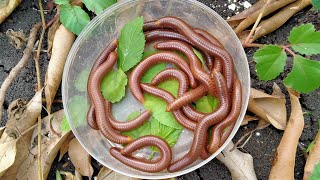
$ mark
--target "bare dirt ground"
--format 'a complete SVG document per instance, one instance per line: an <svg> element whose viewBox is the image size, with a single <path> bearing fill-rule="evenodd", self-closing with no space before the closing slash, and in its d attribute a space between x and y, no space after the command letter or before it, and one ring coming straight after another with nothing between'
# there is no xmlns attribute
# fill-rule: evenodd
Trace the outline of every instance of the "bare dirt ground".
<svg viewBox="0 0 320 180"><path fill-rule="evenodd" d="M23 49L17 50L9 42L9 40L5 33L8 29L21 30L28 34L31 27L36 23L40 22L40 16L37 3L31 0L24 0L21 4L0 26L0 80L1 84L11 70L21 58L23 54ZM242 150L251 154L254 160L254 167L258 178L263 180L267 179L270 171L274 154L283 132L278 130L271 126L261 130L257 131ZM309 144L315 136L317 127L317 122L320 117L320 89L310 94L302 95L300 100L305 114L305 128L299 141L305 146ZM33 60L31 59L27 67L22 70L18 77L11 86L6 97L4 106L5 110L8 108L9 103L18 98L31 99L34 94L34 90L36 86L36 74ZM267 44L271 43L276 44L284 44L288 42L286 38L293 27L301 23L312 22L319 31L320 19L319 15L308 8L293 17L283 26L279 29L265 37L259 39L257 42ZM228 170L222 163L215 159L213 161L195 171L180 177L178 179L194 180L201 179L205 180L214 179L232 179ZM238 1L210 0L199 0L217 12L225 19L244 9L243 0ZM284 91L281 81L291 67L288 67L286 72L277 79L269 82L259 81L256 74L252 56L256 49L246 49L247 55L250 66L252 87L271 93L273 82L277 82ZM55 170L61 170L73 172L74 168L69 160L66 154L59 163L56 159L51 169L48 179L55 179ZM298 149L296 158L295 175L295 179L302 179L305 160L300 149ZM241 127L233 141L236 141L243 135L258 124L251 122L248 126ZM42 73L42 77L44 80L45 71L49 60L45 52L40 59L40 65ZM93 161L96 175L101 166L98 162ZM61 104L55 104L53 111L63 108ZM5 112L0 126L4 126L7 116ZM236 9L232 10L227 7L231 4L236 4ZM47 20L54 16L50 13L46 15ZM58 92L56 99L61 99L61 93ZM249 0L246 2L254 3L256 0ZM320 61L320 56L313 58ZM289 62L293 60L289 58ZM290 104L287 108L290 109Z"/></svg>

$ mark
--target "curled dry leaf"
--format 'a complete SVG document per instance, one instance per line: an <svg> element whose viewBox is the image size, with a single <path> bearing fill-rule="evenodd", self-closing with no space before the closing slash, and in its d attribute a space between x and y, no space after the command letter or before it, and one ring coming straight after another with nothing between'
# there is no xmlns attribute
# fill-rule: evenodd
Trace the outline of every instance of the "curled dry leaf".
<svg viewBox="0 0 320 180"><path fill-rule="evenodd" d="M79 177L76 176L69 172L59 171L61 175L65 175L65 180L80 180Z"/></svg>
<svg viewBox="0 0 320 180"><path fill-rule="evenodd" d="M91 157L88 153L81 145L76 138L73 138L69 143L68 155L69 155L71 161L75 167L76 170L83 176L87 176L91 178L93 174L93 168L91 165Z"/></svg>
<svg viewBox="0 0 320 180"><path fill-rule="evenodd" d="M58 151L60 152L59 155L58 161L60 161L64 155L68 150L69 146L69 142L74 138L74 134L71 132L61 146L60 150Z"/></svg>
<svg viewBox="0 0 320 180"><path fill-rule="evenodd" d="M217 159L227 166L227 167L231 173L232 179L235 180L257 180L256 174L255 173L253 163L253 159L251 155L240 151L237 149L230 151L234 146L234 145L231 141L223 151L217 157Z"/></svg>
<svg viewBox="0 0 320 180"><path fill-rule="evenodd" d="M248 107L248 110L253 113L260 117L264 120L270 122L273 126L277 128L277 129L284 130L286 126L287 113L285 103L285 97L278 86L275 83L273 87L274 90L272 95L267 94L261 91L251 88Z"/></svg>
<svg viewBox="0 0 320 180"><path fill-rule="evenodd" d="M8 29L6 33L6 34L9 38L10 39L10 43L15 46L16 49L21 49L21 47L27 40L26 36L23 32L22 30L16 31L11 30L13 29Z"/></svg>
<svg viewBox="0 0 320 180"><path fill-rule="evenodd" d="M314 142L315 142L314 146L312 148L309 153L304 170L304 175L303 180L309 180L310 175L311 175L314 170L314 168L320 160L320 132L318 132L316 137L315 138Z"/></svg>
<svg viewBox="0 0 320 180"><path fill-rule="evenodd" d="M51 105L60 84L62 77L64 66L70 49L74 41L75 37L75 35L71 32L69 31L62 25L61 24L55 34L53 42L52 53L50 61L48 67L45 79L45 91L46 103L46 107L49 113L51 112Z"/></svg>
<svg viewBox="0 0 320 180"><path fill-rule="evenodd" d="M295 14L311 4L311 0L299 0L295 2L290 4L283 8L278 12L271 17L266 20L262 21L258 27L257 27L253 37L250 40L250 42L252 42L261 37L277 29L281 26L291 17Z"/></svg>
<svg viewBox="0 0 320 180"><path fill-rule="evenodd" d="M32 134L32 129L36 123L37 117L41 114L42 104L42 93L43 89L39 90L27 105L25 101L19 99L15 101L10 104L8 109L9 119L6 125L5 129L2 130L0 142L0 177L2 176L3 179L16 179L16 174L19 168L22 163L27 157L28 151L28 147L30 146L30 142Z"/></svg>
<svg viewBox="0 0 320 180"><path fill-rule="evenodd" d="M61 123L64 116L64 111L60 110L50 115L55 119L52 121L52 125L57 132L61 134L61 136L55 136L50 130L50 120L48 116L42 119L42 128L41 132L42 136L41 141L41 167L44 179L46 179L49 172L52 164L62 144L70 133L70 131L64 132L61 131ZM38 153L37 148L38 148L37 144L37 137L38 133L36 128L33 132L30 149L27 159L23 163L20 167L17 175L17 179L38 179L37 170L38 172L37 163L37 159L36 157Z"/></svg>
<svg viewBox="0 0 320 180"><path fill-rule="evenodd" d="M296 92L288 88L289 96L290 94L291 108L291 114L288 123L276 152L272 166L271 172L270 173L269 180L276 180L280 179L285 180L290 180L294 179L294 171L295 159L298 142L303 130L304 126L304 119L302 109L299 100L299 93Z"/></svg>
<svg viewBox="0 0 320 180"><path fill-rule="evenodd" d="M60 20L61 19L57 18L50 27L48 31L47 46L47 51L48 57L51 57L51 52L53 44L54 37L56 32L61 24L60 21Z"/></svg>
<svg viewBox="0 0 320 180"><path fill-rule="evenodd" d="M241 126L246 125L250 122L253 121L261 119L260 118L256 116L245 115L245 116L242 122L241 121Z"/></svg>
<svg viewBox="0 0 320 180"><path fill-rule="evenodd" d="M138 180L140 179L130 177L120 174L105 167L103 167L100 171L97 177L97 180L116 180L114 179L119 180Z"/></svg>
<svg viewBox="0 0 320 180"><path fill-rule="evenodd" d="M0 127L0 136L1 138L3 131L4 133L5 128L6 127Z"/></svg>
<svg viewBox="0 0 320 180"><path fill-rule="evenodd" d="M1 0L0 3L0 24L9 16L16 7L20 4L21 0Z"/></svg>

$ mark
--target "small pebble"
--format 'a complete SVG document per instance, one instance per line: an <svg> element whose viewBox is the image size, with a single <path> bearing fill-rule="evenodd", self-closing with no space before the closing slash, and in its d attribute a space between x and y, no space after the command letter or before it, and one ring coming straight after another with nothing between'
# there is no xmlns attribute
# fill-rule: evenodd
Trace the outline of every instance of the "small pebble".
<svg viewBox="0 0 320 180"><path fill-rule="evenodd" d="M260 136L262 134L260 132L256 132L255 134L256 136Z"/></svg>
<svg viewBox="0 0 320 180"><path fill-rule="evenodd" d="M236 6L233 2L233 4L228 5L228 9L232 10L233 12L236 8Z"/></svg>

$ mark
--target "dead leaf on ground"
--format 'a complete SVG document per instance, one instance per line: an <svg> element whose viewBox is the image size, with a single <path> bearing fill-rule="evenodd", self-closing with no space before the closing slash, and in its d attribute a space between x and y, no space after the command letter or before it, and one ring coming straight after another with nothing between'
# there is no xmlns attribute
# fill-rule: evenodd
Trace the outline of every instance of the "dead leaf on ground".
<svg viewBox="0 0 320 180"><path fill-rule="evenodd" d="M54 118L52 121L52 125L57 132L61 134L60 137L53 134L50 130L50 120L48 116L42 119L42 128L41 132L42 136L41 145L41 166L43 174L44 179L46 179L49 172L52 164L61 146L71 131L66 132L62 132L61 127L61 123L64 116L64 111L60 110L50 115ZM32 137L30 150L27 158L24 162L20 167L17 175L17 179L38 179L37 172L37 159L36 157L38 153L37 148L38 148L37 137L37 133L38 135L37 129L35 129Z"/></svg>
<svg viewBox="0 0 320 180"><path fill-rule="evenodd" d="M23 32L22 30L17 31L11 30L13 29L8 29L6 33L6 34L9 38L10 39L10 43L15 46L16 49L21 49L22 45L27 42L27 40L26 36Z"/></svg>
<svg viewBox="0 0 320 180"><path fill-rule="evenodd" d="M284 130L286 126L287 114L286 107L285 103L286 103L284 94L283 94L278 86L275 83L273 87L274 89L272 96L261 91L251 88L248 107L248 111L249 111L255 114L260 117L264 120L269 122L276 128L282 130Z"/></svg>
<svg viewBox="0 0 320 180"><path fill-rule="evenodd" d="M47 52L49 59L51 56L51 52L53 44L53 42L55 34L61 23L60 24L60 20L58 17L49 28L48 32L47 45Z"/></svg>
<svg viewBox="0 0 320 180"><path fill-rule="evenodd" d="M2 129L3 133L1 134L0 145L0 177L8 180L12 179L16 179L16 176L18 169L22 163L27 157L28 152L28 147L30 146L30 142L33 130L32 131L32 127L36 124L37 118L40 115L42 107L42 102L41 98L43 89L36 93L34 97L30 100L28 104L24 101L20 99L13 101L9 106L8 111L9 119L4 129Z"/></svg>
<svg viewBox="0 0 320 180"><path fill-rule="evenodd" d="M69 155L71 161L75 167L76 170L83 176L85 176L92 177L93 173L93 168L91 165L91 157L85 149L84 149L76 138L73 138L69 143L68 155Z"/></svg>
<svg viewBox="0 0 320 180"><path fill-rule="evenodd" d="M74 137L74 134L71 132L63 143L59 151L59 156L58 160L59 162L67 151L68 153L69 143Z"/></svg>
<svg viewBox="0 0 320 180"><path fill-rule="evenodd" d="M230 152L230 151L234 146L233 142L231 141L223 151L217 157L217 159L227 166L227 167L231 173L232 179L235 180L257 180L257 178L254 170L253 159L251 155L246 153L244 153L236 149Z"/></svg>
<svg viewBox="0 0 320 180"><path fill-rule="evenodd" d="M0 24L10 15L15 8L19 5L22 0L1 0L0 3Z"/></svg>
<svg viewBox="0 0 320 180"><path fill-rule="evenodd" d="M69 172L61 171L59 171L61 175L65 175L65 180L80 180L78 177Z"/></svg>
<svg viewBox="0 0 320 180"><path fill-rule="evenodd" d="M246 115L245 116L242 122L241 121L241 126L247 125L249 122L259 120L260 118L256 116Z"/></svg>
<svg viewBox="0 0 320 180"><path fill-rule="evenodd" d="M104 167L100 170L100 171L97 177L97 180L116 180L114 179L119 180L141 180L139 179L130 177L123 175L111 170L111 169Z"/></svg>
<svg viewBox="0 0 320 180"><path fill-rule="evenodd" d="M6 127L0 127L0 136L1 138L3 131L4 133L5 128Z"/></svg>

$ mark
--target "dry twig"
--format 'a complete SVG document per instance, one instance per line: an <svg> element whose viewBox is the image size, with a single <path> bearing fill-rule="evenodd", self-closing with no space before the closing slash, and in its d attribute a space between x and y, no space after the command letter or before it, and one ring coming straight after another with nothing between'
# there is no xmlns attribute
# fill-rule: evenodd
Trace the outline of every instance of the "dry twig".
<svg viewBox="0 0 320 180"><path fill-rule="evenodd" d="M3 105L5 98L5 96L9 87L12 82L17 76L21 70L25 67L29 60L31 56L36 39L38 31L41 26L39 23L37 25L36 23L32 29L31 28L29 39L26 47L24 51L24 55L23 56L19 62L10 72L7 78L6 78L1 86L0 93L0 119L1 121L3 110Z"/></svg>

